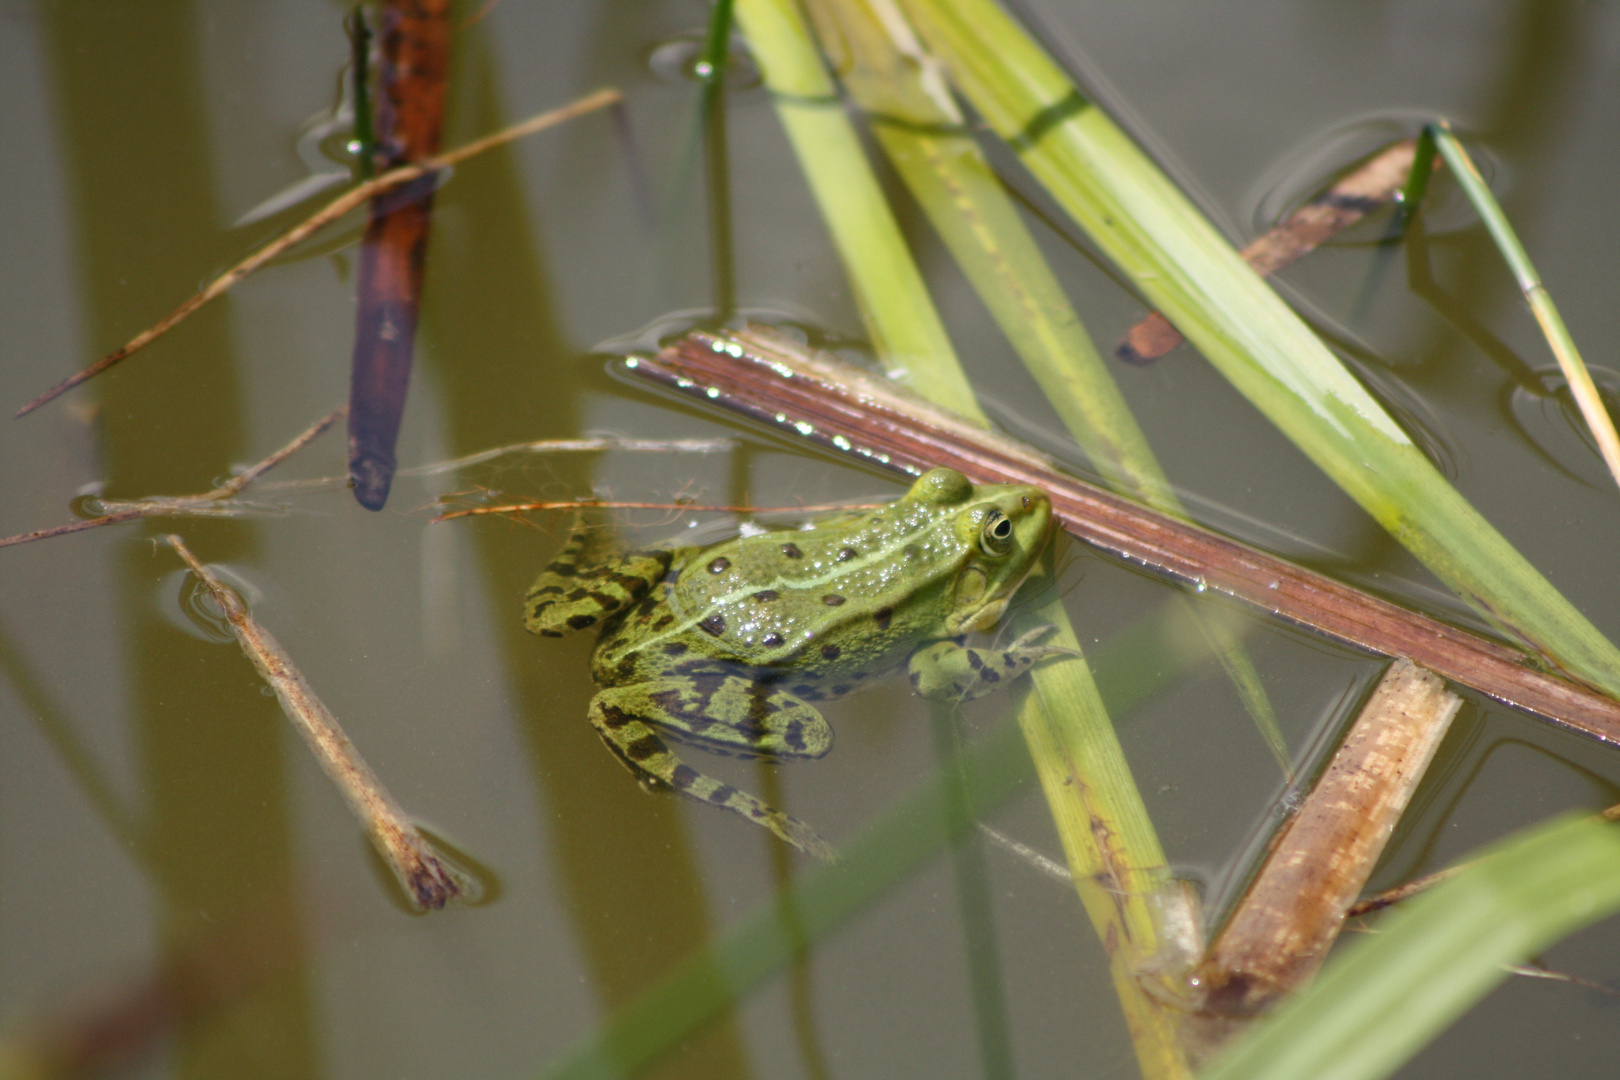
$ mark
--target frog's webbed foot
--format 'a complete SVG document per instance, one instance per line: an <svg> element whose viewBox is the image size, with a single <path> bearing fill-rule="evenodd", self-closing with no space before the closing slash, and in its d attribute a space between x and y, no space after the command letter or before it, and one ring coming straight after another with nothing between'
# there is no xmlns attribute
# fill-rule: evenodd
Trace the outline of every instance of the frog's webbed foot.
<svg viewBox="0 0 1620 1080"><path fill-rule="evenodd" d="M764 827L794 847L827 862L838 860L832 847L803 822L730 785L704 775L682 762L660 736L660 729L676 739L735 754L776 758L822 756L831 745L831 731L817 712L788 694L769 694L738 676L715 676L718 686L704 687L696 679L675 679L604 689L591 701L590 720L606 743L637 777L709 804L726 808ZM746 700L752 701L755 715L741 725L729 722L723 714ZM702 706L723 716L715 717L695 711Z"/></svg>
<svg viewBox="0 0 1620 1080"><path fill-rule="evenodd" d="M909 664L910 680L916 691L924 697L943 700L972 700L1002 688L1005 684L1029 671L1035 664L1047 658L1077 656L1073 650L1059 647L1037 645L1033 643L1052 630L1052 626L1042 626L1029 631L1002 649L968 647L951 640L936 642L914 653Z"/></svg>
<svg viewBox="0 0 1620 1080"><path fill-rule="evenodd" d="M541 573L526 595L524 605L525 625L531 632L546 636L562 636L566 631L584 629L638 601L668 570L673 553L654 550L611 554L601 560L590 559L593 535L582 516L577 518L566 546Z"/></svg>

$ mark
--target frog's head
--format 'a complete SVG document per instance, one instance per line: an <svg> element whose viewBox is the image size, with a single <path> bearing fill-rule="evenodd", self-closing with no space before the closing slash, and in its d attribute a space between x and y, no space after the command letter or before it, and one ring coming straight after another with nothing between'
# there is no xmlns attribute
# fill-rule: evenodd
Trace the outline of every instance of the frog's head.
<svg viewBox="0 0 1620 1080"><path fill-rule="evenodd" d="M990 630L998 623L1014 593L1028 574L1046 544L1051 523L1051 501L1044 491L1029 485L974 485L962 473L941 467L919 477L904 499L929 504L950 515L958 563L945 621L947 632L953 635L971 630Z"/></svg>

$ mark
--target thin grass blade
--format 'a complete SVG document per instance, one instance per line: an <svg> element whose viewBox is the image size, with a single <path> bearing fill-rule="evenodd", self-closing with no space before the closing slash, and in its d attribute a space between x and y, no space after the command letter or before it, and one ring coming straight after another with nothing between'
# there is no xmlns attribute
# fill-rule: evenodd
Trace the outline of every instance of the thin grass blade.
<svg viewBox="0 0 1620 1080"><path fill-rule="evenodd" d="M937 402L965 416L977 416L978 408L935 307L900 230L793 0L737 0L735 14L774 97L777 114L790 140L843 263L876 351L890 371L904 371Z"/></svg>
<svg viewBox="0 0 1620 1080"><path fill-rule="evenodd" d="M1562 371L1610 474L1620 485L1620 437L1585 364L1554 303L1502 209L1461 142L1444 123L1429 126L1429 135L1487 228L1533 312Z"/></svg>

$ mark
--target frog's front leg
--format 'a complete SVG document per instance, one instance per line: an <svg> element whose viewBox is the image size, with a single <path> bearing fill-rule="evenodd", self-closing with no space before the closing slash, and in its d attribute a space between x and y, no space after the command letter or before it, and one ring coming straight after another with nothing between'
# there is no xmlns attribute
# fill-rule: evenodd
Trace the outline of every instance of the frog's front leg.
<svg viewBox="0 0 1620 1080"><path fill-rule="evenodd" d="M748 793L701 774L677 758L660 735L733 755L776 759L821 757L831 748L832 731L816 710L785 691L772 691L741 677L715 674L676 677L604 689L593 700L589 710L591 722L609 746L637 776L712 805L725 807L763 826L794 846L827 862L837 859L833 849L806 824L768 805Z"/></svg>
<svg viewBox="0 0 1620 1080"><path fill-rule="evenodd" d="M932 699L953 700L972 700L1002 688L1006 683L1021 676L1041 660L1051 657L1078 655L1071 649L1032 644L1053 628L1046 626L1029 631L1003 649L984 649L967 647L953 640L935 642L913 654L909 663L910 681L919 694Z"/></svg>
<svg viewBox="0 0 1620 1080"><path fill-rule="evenodd" d="M568 543L536 579L524 601L525 627L534 633L546 636L561 636L568 630L583 629L639 600L668 570L673 552L653 550L618 553L600 561L588 561L593 533L582 518L576 520Z"/></svg>

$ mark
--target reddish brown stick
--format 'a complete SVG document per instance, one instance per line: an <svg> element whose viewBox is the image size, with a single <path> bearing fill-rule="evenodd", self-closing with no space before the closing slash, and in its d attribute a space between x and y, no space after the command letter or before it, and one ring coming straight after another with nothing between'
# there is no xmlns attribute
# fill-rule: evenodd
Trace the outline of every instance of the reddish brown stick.
<svg viewBox="0 0 1620 1080"><path fill-rule="evenodd" d="M667 347L655 360L630 359L635 374L893 472L913 474L938 465L956 468L978 481L1031 483L1050 492L1056 514L1071 534L1101 550L1158 573L1234 597L1278 617L1371 652L1406 657L1448 679L1583 734L1620 746L1620 704L1596 691L1538 668L1544 662L1521 651L1409 610L1193 524L1160 513L1058 471L1046 457L1016 441L980 430L900 391L894 384L848 367L811 357L801 345L761 327L720 338L696 332Z"/></svg>
<svg viewBox="0 0 1620 1080"><path fill-rule="evenodd" d="M352 359L349 426L351 475L356 500L368 509L380 510L385 504L397 464L394 452L408 389L431 217L433 177L424 177L373 201L357 274L357 329ZM376 125L386 146L382 165L387 168L432 157L438 150L442 128L449 41L448 0L393 0L386 9L383 27L382 104Z"/></svg>

